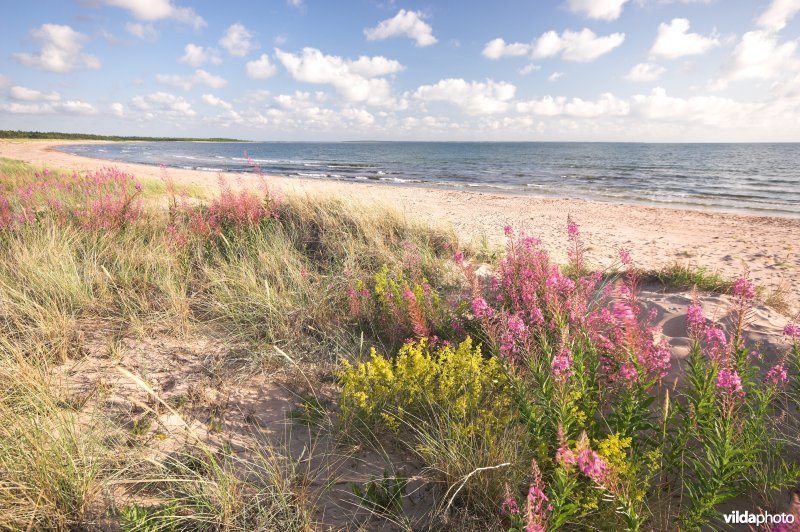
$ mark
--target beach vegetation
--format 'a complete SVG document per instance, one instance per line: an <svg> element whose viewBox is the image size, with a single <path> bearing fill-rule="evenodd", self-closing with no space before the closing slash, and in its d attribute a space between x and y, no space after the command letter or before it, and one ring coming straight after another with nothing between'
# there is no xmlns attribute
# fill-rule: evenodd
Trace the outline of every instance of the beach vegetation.
<svg viewBox="0 0 800 532"><path fill-rule="evenodd" d="M566 265L554 261L542 241L507 225L505 248L492 254L460 243L453 231L410 221L400 213L330 198L282 193L261 175L257 187L221 180L216 192L192 195L166 177L156 186L114 169L70 173L2 160L0 184L0 529L299 530L397 525L417 529L441 528L526 530L707 528L719 526L728 507L783 512L782 494L800 482L796 437L800 386L800 326L790 321L783 331L784 350L767 362L746 334L759 294L746 274L730 281L703 270L674 265L654 273L642 272L631 253L621 249L615 275L588 262L581 228L565 219ZM725 293L730 308L723 319L705 315L698 299L684 316L690 350L684 361L675 360L639 290L652 276L677 287ZM265 419L277 409L271 400L287 406L280 426ZM287 400L275 385L279 374L286 378ZM361 475L349 476L344 464L351 464Z"/></svg>

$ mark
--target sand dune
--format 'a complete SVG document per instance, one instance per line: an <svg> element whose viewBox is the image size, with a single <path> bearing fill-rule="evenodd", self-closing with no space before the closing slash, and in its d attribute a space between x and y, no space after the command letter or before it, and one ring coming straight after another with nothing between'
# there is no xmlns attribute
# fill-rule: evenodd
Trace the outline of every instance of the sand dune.
<svg viewBox="0 0 800 532"><path fill-rule="evenodd" d="M728 213L605 203L575 199L508 195L377 184L353 183L282 177L273 177L274 182L284 190L312 194L340 195L358 201L369 201L391 204L410 217L451 224L464 238L484 238L496 242L502 241L504 224L509 223L541 238L557 259L564 259L566 250L565 228L568 215L580 225L587 241L589 259L604 265L616 261L616 250L622 247L630 250L637 265L644 268L658 268L674 262L707 267L729 277L737 276L747 269L755 283L770 291L779 289L785 292L792 314L800 310L800 218L764 217ZM37 165L83 170L112 165L119 167L140 177L160 178L163 170L154 166L110 162L67 154L56 150L57 146L75 141L1 141L0 156L25 160ZM169 169L170 175L178 182L216 187L217 173L177 169ZM236 175L245 182L253 181L254 175Z"/></svg>

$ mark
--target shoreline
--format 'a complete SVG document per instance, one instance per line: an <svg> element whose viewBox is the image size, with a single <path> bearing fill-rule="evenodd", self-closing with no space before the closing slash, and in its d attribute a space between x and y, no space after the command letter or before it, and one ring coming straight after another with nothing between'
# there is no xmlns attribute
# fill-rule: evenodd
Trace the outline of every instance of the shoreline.
<svg viewBox="0 0 800 532"><path fill-rule="evenodd" d="M637 266L647 269L655 269L674 263L706 267L727 277L733 277L748 269L754 282L770 290L785 289L787 301L795 312L800 301L800 286L791 286L800 276L800 218L605 202L587 199L507 194L491 192L458 190L396 184L352 182L277 176L266 176L274 185L289 193L330 195L367 204L373 202L391 205L409 218L451 225L460 237L494 244L503 242L503 226L509 224L541 239L558 261L566 257L566 220L570 215L581 228L587 248L588 258L602 265L613 264L619 248L629 249ZM115 166L140 178L161 179L161 167L142 164L125 163L69 154L55 149L64 144L109 143L113 141L3 140L0 144L0 156L26 161L37 166L45 165L79 171ZM169 168L168 172L176 183L197 185L216 189L218 172ZM255 174L221 173L226 177L247 184L255 182Z"/></svg>

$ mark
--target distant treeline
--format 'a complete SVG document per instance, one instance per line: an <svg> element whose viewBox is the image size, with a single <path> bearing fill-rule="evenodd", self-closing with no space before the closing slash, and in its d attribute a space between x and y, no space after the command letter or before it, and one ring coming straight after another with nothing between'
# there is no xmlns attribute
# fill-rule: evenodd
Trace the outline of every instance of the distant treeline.
<svg viewBox="0 0 800 532"><path fill-rule="evenodd" d="M220 138L156 137L134 136L115 136L73 133L25 131L0 130L0 138L11 139L55 139L78 140L96 140L119 141L199 141L222 142L244 142L238 139Z"/></svg>

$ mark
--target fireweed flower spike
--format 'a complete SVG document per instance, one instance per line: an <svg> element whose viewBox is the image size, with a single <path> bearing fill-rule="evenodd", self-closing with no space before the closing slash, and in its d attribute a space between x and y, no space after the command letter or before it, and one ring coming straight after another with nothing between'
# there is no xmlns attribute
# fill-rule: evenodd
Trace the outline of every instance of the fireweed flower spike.
<svg viewBox="0 0 800 532"><path fill-rule="evenodd" d="M732 398L743 398L745 394L742 388L742 384L740 376L735 370L725 369L721 369L717 375L716 388L724 394Z"/></svg>
<svg viewBox="0 0 800 532"><path fill-rule="evenodd" d="M544 491L544 483L537 463L534 459L531 466L532 472L532 478L527 497L525 524L526 522L525 532L545 532L548 519L548 514L552 509L547 496Z"/></svg>
<svg viewBox="0 0 800 532"><path fill-rule="evenodd" d="M789 379L787 370L783 364L775 364L767 373L765 377L765 381L776 386L781 387L785 386L788 382Z"/></svg>

